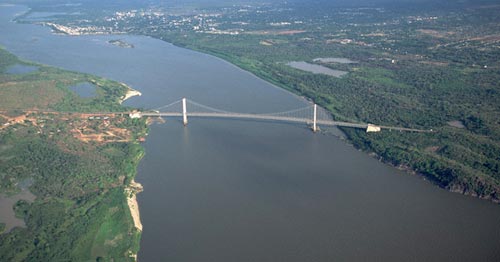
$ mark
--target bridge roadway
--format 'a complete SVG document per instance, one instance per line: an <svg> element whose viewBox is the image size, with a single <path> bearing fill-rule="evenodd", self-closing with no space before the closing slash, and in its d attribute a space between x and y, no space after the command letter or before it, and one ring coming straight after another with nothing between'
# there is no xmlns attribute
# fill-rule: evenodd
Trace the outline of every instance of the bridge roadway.
<svg viewBox="0 0 500 262"><path fill-rule="evenodd" d="M206 112L189 112L188 117L216 118L246 119L267 120L299 123L312 124L312 119L278 116L259 114L228 113ZM317 120L317 125L332 126L347 127L367 129L370 124L358 123L354 123L338 121L324 120ZM172 112L165 113L159 112L160 113L152 112L141 112L139 115L147 117L181 117L184 115L182 113ZM400 131L417 132L423 133L424 132L433 132L428 130L415 129L399 127L385 126L371 125L384 129Z"/></svg>

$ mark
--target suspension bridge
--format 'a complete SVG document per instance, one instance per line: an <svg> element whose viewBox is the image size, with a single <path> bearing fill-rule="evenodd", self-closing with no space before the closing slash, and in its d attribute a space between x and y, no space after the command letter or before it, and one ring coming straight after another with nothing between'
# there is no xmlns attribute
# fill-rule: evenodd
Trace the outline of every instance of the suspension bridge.
<svg viewBox="0 0 500 262"><path fill-rule="evenodd" d="M305 107L282 112L258 114L248 113L240 113L227 111L211 107L184 98L174 102L147 112L133 112L129 113L130 118L151 117L182 117L184 126L188 124L188 117L203 118L219 118L242 119L263 120L309 124L314 132L319 131L319 125L357 128L364 129L368 132L379 132L383 129L400 131L419 132L433 132L430 130L426 130L389 126L383 126L365 123L354 123L350 122L334 121L328 112L315 104L309 105Z"/></svg>

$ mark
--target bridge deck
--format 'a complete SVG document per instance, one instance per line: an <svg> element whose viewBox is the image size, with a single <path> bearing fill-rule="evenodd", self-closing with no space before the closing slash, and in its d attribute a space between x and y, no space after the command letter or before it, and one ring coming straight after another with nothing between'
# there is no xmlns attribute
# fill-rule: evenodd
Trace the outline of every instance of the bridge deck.
<svg viewBox="0 0 500 262"><path fill-rule="evenodd" d="M218 118L247 119L265 120L278 121L299 123L303 123L308 124L312 123L312 119L279 116L267 115L256 114L230 113L221 113L199 112L190 112L187 117L195 117ZM352 123L339 121L323 120L318 120L317 125L332 126L347 127L367 129L368 124L360 123ZM181 117L184 115L181 113L175 113L177 112L167 113L144 112L140 115L148 117ZM399 131L422 132L430 132L432 131L424 130L407 128L386 126L377 126L382 129L386 129Z"/></svg>

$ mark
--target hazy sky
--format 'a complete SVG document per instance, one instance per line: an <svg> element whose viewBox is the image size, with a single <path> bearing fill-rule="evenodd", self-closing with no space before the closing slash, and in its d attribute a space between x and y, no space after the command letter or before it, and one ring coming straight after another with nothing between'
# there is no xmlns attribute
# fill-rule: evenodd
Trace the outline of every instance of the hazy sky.
<svg viewBox="0 0 500 262"><path fill-rule="evenodd" d="M82 4L79 8L88 8L92 9L101 8L107 9L124 8L140 8L152 5L159 5L167 7L171 7L188 6L201 8L227 6L238 4L265 3L287 3L294 6L302 6L307 9L312 6L328 8L343 7L384 7L398 5L418 6L422 3L427 3L434 7L442 6L440 7L456 6L464 4L493 3L498 3L499 0L18 0L14 2L25 4L52 7L72 3L77 3ZM12 0L0 0L0 2L13 2Z"/></svg>

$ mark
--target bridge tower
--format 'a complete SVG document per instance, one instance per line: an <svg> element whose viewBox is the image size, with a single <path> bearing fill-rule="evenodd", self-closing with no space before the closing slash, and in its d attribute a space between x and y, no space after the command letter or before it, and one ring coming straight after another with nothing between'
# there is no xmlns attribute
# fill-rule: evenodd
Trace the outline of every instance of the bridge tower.
<svg viewBox="0 0 500 262"><path fill-rule="evenodd" d="M313 132L317 132L318 131L317 124L317 106L318 105L314 104L313 117Z"/></svg>
<svg viewBox="0 0 500 262"><path fill-rule="evenodd" d="M187 116L186 99L187 98L182 98L182 107L183 113L182 111L183 115L183 123L185 127L188 123Z"/></svg>

